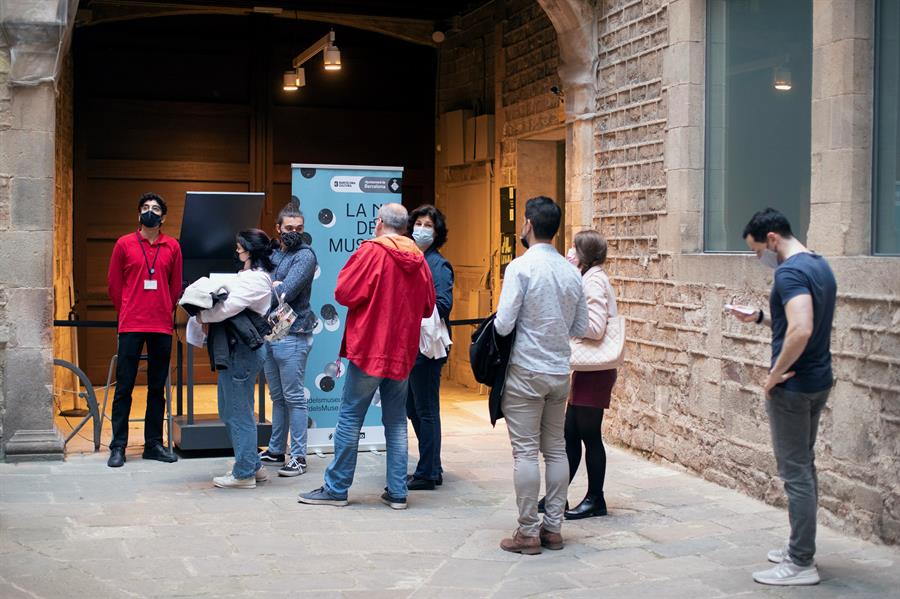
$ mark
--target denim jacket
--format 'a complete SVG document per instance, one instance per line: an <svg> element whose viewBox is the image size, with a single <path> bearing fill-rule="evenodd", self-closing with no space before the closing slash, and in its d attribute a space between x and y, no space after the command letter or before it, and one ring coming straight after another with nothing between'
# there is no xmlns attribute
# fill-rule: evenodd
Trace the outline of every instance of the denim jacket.
<svg viewBox="0 0 900 599"><path fill-rule="evenodd" d="M271 258L276 267L271 274L273 282L280 281L281 285L275 286L275 290L279 295L284 295L287 302L297 315L297 319L291 327L290 333L311 333L315 325L316 319L310 308L311 288L317 263L315 253L309 245L304 244L295 250L290 252L279 250L274 251ZM272 307L277 306L277 299L273 293L272 302Z"/></svg>

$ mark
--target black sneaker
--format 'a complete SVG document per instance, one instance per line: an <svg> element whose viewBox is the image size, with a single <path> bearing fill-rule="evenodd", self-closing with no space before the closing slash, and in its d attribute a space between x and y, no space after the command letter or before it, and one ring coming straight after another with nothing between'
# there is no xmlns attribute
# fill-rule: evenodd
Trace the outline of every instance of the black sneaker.
<svg viewBox="0 0 900 599"><path fill-rule="evenodd" d="M307 467L306 458L301 456L295 457L292 456L288 462L283 467L278 470L278 475L284 477L294 477L305 473Z"/></svg>
<svg viewBox="0 0 900 599"><path fill-rule="evenodd" d="M407 478L407 487L409 491L428 490L435 490L436 486L436 482L432 480L422 479L413 476Z"/></svg>
<svg viewBox="0 0 900 599"><path fill-rule="evenodd" d="M277 454L270 452L267 448L259 453L259 457L261 461L265 463L276 464L284 464L285 460L285 454Z"/></svg>
<svg viewBox="0 0 900 599"><path fill-rule="evenodd" d="M381 496L381 501L393 509L398 510L402 510L407 509L407 498L405 497L399 498L391 496L386 487L384 492Z"/></svg>

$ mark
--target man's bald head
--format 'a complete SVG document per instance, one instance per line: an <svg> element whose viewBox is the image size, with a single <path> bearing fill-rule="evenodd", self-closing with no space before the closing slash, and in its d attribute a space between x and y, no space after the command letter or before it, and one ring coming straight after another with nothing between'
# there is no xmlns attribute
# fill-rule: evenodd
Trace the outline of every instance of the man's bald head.
<svg viewBox="0 0 900 599"><path fill-rule="evenodd" d="M378 216L381 220L382 226L381 234L397 234L401 235L406 234L408 218L408 213L405 207L399 203L384 203L378 211Z"/></svg>

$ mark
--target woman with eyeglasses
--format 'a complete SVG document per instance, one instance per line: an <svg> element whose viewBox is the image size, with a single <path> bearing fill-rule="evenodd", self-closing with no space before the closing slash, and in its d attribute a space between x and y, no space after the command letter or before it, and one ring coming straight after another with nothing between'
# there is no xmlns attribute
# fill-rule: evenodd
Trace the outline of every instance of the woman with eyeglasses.
<svg viewBox="0 0 900 599"><path fill-rule="evenodd" d="M272 257L274 268L271 274L276 294L288 303L297 316L287 335L280 339L267 342L264 368L272 405L272 432L268 447L259 453L262 462L279 466L278 476L291 477L302 475L307 468L308 399L304 391L304 380L307 361L313 341L313 331L317 320L310 308L311 290L317 264L316 254L304 239L304 217L297 202L291 201L282 208L277 218L276 229L279 235ZM273 295L273 307L277 306L277 298Z"/></svg>
<svg viewBox="0 0 900 599"><path fill-rule="evenodd" d="M269 272L273 270L271 242L265 232L257 229L246 229L236 236L235 258L240 267L236 279L225 285L228 292L227 298L212 307L199 313L196 318L209 332L208 345L219 347L213 336L227 336L226 355L222 359L227 366L222 368L218 356L215 363L218 374L218 404L219 416L225 424L234 449L235 462L231 472L213 479L215 486L222 488L255 488L257 483L268 479L257 452L257 428L254 416L254 394L255 382L264 362L265 347L261 340L256 348L250 346L243 335L235 333L238 320L256 322L265 317L271 306L272 284Z"/></svg>

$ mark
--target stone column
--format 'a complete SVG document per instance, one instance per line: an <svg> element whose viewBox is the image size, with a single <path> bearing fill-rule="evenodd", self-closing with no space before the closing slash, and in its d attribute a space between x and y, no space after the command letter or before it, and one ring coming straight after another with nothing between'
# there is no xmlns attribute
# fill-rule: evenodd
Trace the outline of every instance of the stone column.
<svg viewBox="0 0 900 599"><path fill-rule="evenodd" d="M871 252L871 180L874 53L873 32L874 0L824 0L813 3L813 43L810 223L806 245L818 252L829 255L865 255Z"/></svg>
<svg viewBox="0 0 900 599"><path fill-rule="evenodd" d="M559 73L565 97L567 131L566 136L566 210L567 218L565 246L569 247L576 232L593 227L593 204L595 149L593 122L596 115L597 92L596 73L598 46L596 11L593 3L582 0L538 0L556 30L560 54Z"/></svg>
<svg viewBox="0 0 900 599"><path fill-rule="evenodd" d="M0 171L0 451L8 461L35 459L63 459L64 441L54 425L52 343L52 285L55 127L55 79L58 57L71 22L69 9L75 6L67 0L4 0L0 5Z"/></svg>

